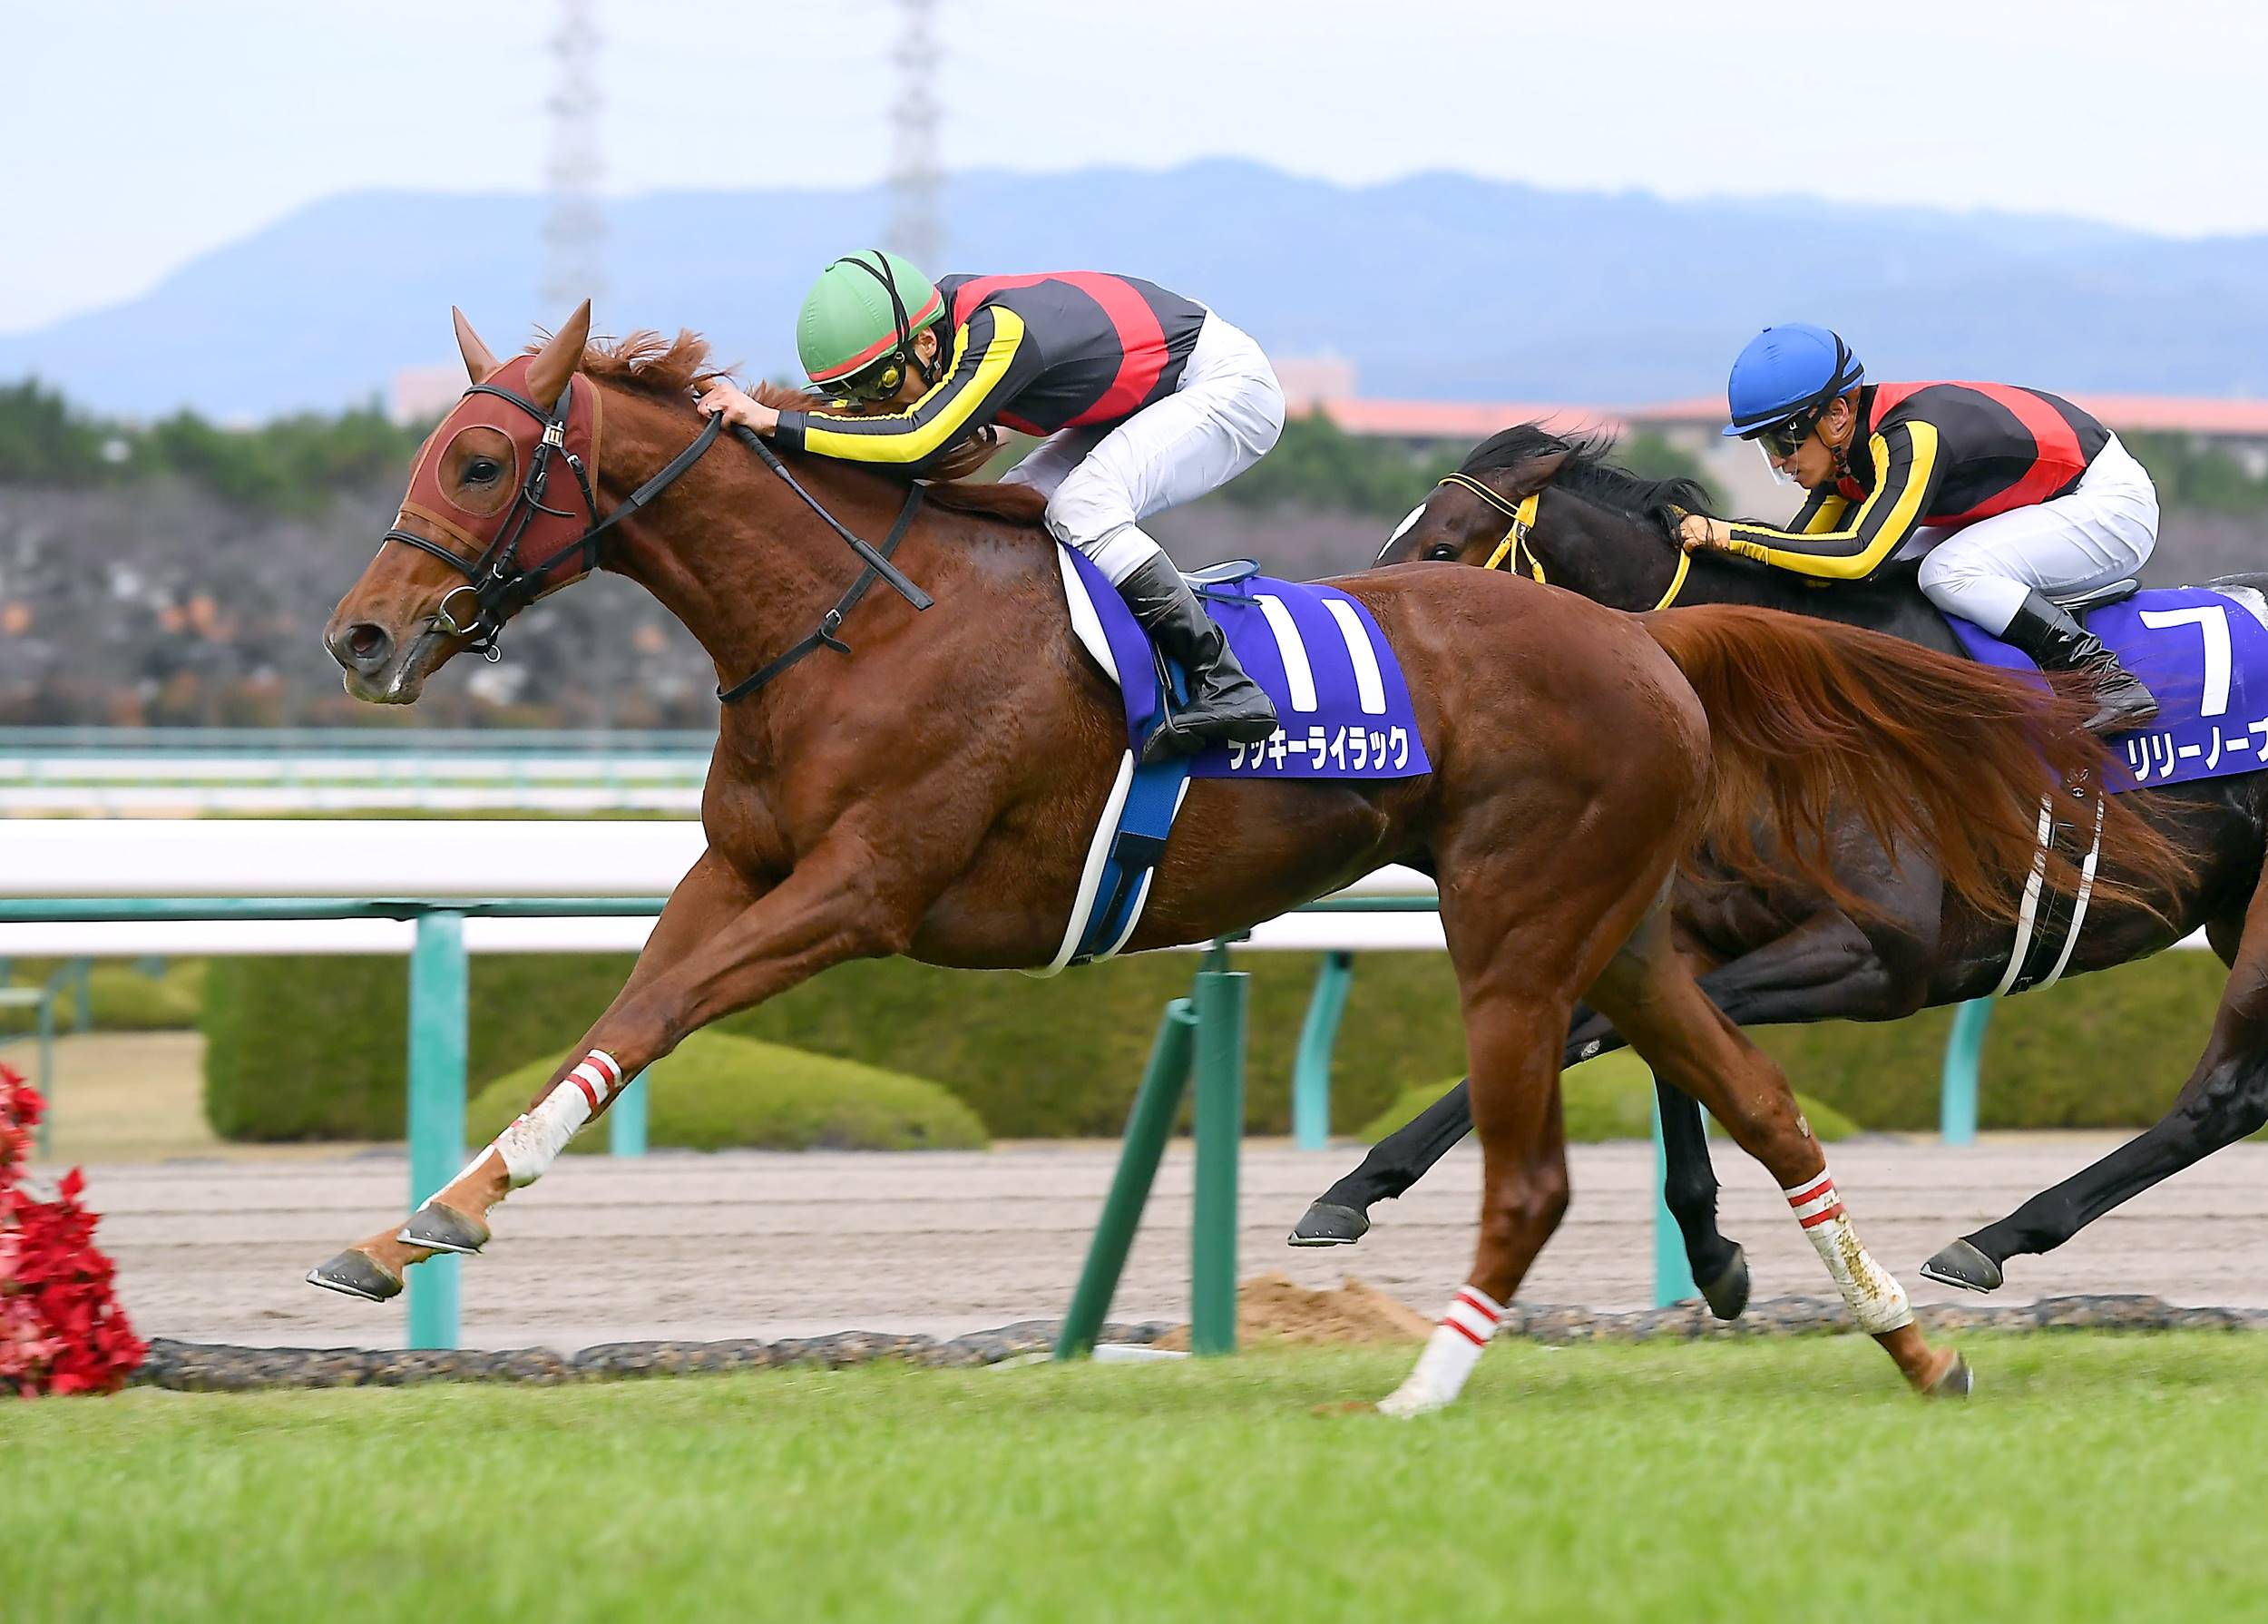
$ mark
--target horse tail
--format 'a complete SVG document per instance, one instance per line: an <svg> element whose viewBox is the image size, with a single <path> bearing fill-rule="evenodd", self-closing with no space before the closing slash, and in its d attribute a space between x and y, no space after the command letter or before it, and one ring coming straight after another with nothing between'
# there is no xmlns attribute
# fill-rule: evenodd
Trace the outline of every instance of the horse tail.
<svg viewBox="0 0 2268 1624"><path fill-rule="evenodd" d="M2157 911L2192 872L2194 858L2103 787L2131 776L2084 727L2090 705L2028 677L1964 661L1883 634L1823 621L1742 606L1713 605L1652 612L1640 618L1698 695L1711 727L1715 781L1706 832L1712 857L1747 878L1794 871L1848 909L1866 906L1834 873L1830 838L1834 817L1855 810L1885 850L1926 852L1956 895L1985 916L2012 922L2038 857L2043 804L2063 823L2081 822L2080 852L2090 843L2097 799L2102 801L2100 865L2091 882L2093 896ZM2082 885L2079 865L2059 840L2046 857L2045 884L2066 892ZM1770 837L1771 856L1758 851L1759 829Z"/></svg>

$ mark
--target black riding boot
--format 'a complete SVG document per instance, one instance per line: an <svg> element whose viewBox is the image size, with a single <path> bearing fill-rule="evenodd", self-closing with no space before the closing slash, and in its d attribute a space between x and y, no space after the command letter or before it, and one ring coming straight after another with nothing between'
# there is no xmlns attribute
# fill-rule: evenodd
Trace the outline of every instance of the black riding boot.
<svg viewBox="0 0 2268 1624"><path fill-rule="evenodd" d="M1238 664L1218 626L1207 615L1172 562L1160 553L1128 576L1117 588L1142 628L1166 656L1187 671L1190 690L1188 701L1164 718L1143 745L1141 759L1147 764L1177 755L1191 755L1216 742L1258 743L1273 736L1277 719L1271 701Z"/></svg>
<svg viewBox="0 0 2268 1624"><path fill-rule="evenodd" d="M2083 672L2090 678L2097 709L2087 726L2097 735L2116 734L2142 727L2156 718L2160 707L2145 684L2120 663L2119 660L2068 611L2038 591L2030 592L2003 634L2005 640L2033 658L2043 670Z"/></svg>

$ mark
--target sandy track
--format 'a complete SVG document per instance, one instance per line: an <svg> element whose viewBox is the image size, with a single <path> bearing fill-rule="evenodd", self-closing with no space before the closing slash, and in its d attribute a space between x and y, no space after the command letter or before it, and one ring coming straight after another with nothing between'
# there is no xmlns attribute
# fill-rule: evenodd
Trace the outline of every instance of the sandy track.
<svg viewBox="0 0 2268 1624"><path fill-rule="evenodd" d="M488 1255L466 1265L464 1338L470 1346L578 1345L630 1337L787 1336L855 1328L949 1334L1062 1313L1115 1159L1116 1147L1077 1143L914 1156L657 1153L638 1163L572 1157L541 1185L513 1198ZM303 1285L307 1267L403 1211L407 1172L397 1153L277 1159L102 1163L89 1169L103 1241L120 1264L123 1296L144 1334L270 1345L398 1345L404 1324L399 1307L365 1307ZM2077 1292L2152 1292L2179 1303L2268 1306L2268 1145L2237 1146L2109 1217L2051 1259L2019 1260L2003 1300ZM1281 1245L1291 1221L1356 1152L1300 1153L1280 1141L1253 1141L1245 1152L1240 1272L1276 1268L1318 1286L1352 1271L1431 1313L1468 1266L1479 1159L1463 1148L1407 1199L1377 1209L1378 1228L1359 1248L1297 1252ZM1838 1147L1832 1164L1870 1243L1924 1301L1948 1296L1912 1272L1932 1249L2116 1143L2113 1134L1999 1135L1964 1151L1882 1137ZM1574 1210L1522 1291L1526 1300L1628 1308L1650 1300L1650 1154L1643 1143L1574 1148ZM1749 1247L1759 1296L1825 1294L1825 1277L1763 1171L1719 1145L1725 1229ZM1190 1163L1186 1141L1168 1157L1113 1312L1119 1319L1178 1318L1186 1309Z"/></svg>

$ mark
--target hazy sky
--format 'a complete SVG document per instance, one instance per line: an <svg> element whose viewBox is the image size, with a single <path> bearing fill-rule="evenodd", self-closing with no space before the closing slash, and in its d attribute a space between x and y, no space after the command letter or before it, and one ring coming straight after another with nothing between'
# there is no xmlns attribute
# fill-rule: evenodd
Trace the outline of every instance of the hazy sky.
<svg viewBox="0 0 2268 1624"><path fill-rule="evenodd" d="M1672 196L1801 192L1843 200L2064 212L2183 234L2268 231L2268 132L2260 114L2268 6L2212 0L1905 0L1894 6L1649 0L1485 4L1473 0L937 0L943 164L1055 170L1104 161L1160 168L1198 155L1235 154L1350 182L1442 167L1570 189L1644 189ZM398 0L352 7L283 0L0 0L0 141L11 229L0 240L0 331L29 328L137 293L185 259L326 194L365 187L467 190L534 188L543 171L553 0ZM897 6L887 0L601 0L603 181L608 191L868 182L887 170Z"/></svg>

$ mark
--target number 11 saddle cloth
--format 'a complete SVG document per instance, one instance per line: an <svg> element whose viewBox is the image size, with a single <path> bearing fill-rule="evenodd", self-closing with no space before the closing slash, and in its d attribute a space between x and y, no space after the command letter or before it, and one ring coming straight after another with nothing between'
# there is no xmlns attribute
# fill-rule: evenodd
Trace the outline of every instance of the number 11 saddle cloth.
<svg viewBox="0 0 2268 1624"><path fill-rule="evenodd" d="M1221 566L1189 578L1245 670L1272 698L1280 723L1272 739L1257 744L1215 746L1193 757L1139 767L1138 751L1162 712L1168 680L1180 691L1182 673L1166 668L1117 592L1082 553L1057 549L1072 627L1090 656L1120 690L1129 742L1094 837L1060 951L1040 975L1114 954L1131 935L1190 778L1389 780L1422 776L1432 770L1399 661L1365 606L1336 588L1266 578L1246 566Z"/></svg>

